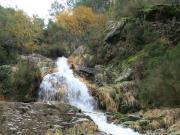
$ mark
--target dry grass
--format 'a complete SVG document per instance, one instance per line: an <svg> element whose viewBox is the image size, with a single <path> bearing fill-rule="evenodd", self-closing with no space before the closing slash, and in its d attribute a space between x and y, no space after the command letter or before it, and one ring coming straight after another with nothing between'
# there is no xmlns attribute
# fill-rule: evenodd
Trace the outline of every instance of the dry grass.
<svg viewBox="0 0 180 135"><path fill-rule="evenodd" d="M126 92L124 95L124 100L122 101L124 101L126 105L130 105L133 106L136 102L136 100L131 92Z"/></svg>
<svg viewBox="0 0 180 135"><path fill-rule="evenodd" d="M54 129L49 129L45 135L63 135L63 134L60 130Z"/></svg>
<svg viewBox="0 0 180 135"><path fill-rule="evenodd" d="M98 89L96 96L98 99L99 103L102 107L106 109L106 111L111 112L117 112L117 106L114 100L112 99L111 94L112 88L108 87L102 87Z"/></svg>
<svg viewBox="0 0 180 135"><path fill-rule="evenodd" d="M151 120L151 122L149 126L151 127L149 128L155 129L159 128L159 126L166 128L170 127L171 126L179 121L180 121L180 108L164 108L160 109L153 109L149 110L143 114L141 115L146 119Z"/></svg>
<svg viewBox="0 0 180 135"><path fill-rule="evenodd" d="M87 135L94 135L94 133L98 130L96 125L92 122L88 121L85 121L79 124L77 124L71 128L66 131L65 130L66 135L78 135L82 134Z"/></svg>

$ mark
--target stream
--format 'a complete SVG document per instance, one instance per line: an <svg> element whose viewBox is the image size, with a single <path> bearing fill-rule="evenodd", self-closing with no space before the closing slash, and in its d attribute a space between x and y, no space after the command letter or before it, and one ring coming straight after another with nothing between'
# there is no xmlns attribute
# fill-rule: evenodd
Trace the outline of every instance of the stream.
<svg viewBox="0 0 180 135"><path fill-rule="evenodd" d="M74 75L68 64L68 59L64 57L58 58L58 59L56 63L58 71L54 73L50 74L48 74L44 77L40 86L39 96L40 100L47 102L50 101L62 101L66 103L68 103L82 110L83 113L91 118L95 123L98 126L99 130L109 135L138 135L140 134L135 132L131 129L122 127L121 125L116 125L112 123L108 123L107 120L105 113L98 111L96 102L94 98L89 94L89 91L86 85L77 78Z"/></svg>

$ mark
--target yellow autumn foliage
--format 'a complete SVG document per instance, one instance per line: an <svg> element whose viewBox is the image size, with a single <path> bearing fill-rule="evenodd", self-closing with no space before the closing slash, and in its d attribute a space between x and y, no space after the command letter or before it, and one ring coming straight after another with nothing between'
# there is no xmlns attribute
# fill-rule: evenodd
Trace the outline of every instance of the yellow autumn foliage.
<svg viewBox="0 0 180 135"><path fill-rule="evenodd" d="M65 10L61 12L56 16L56 20L58 24L69 32L76 35L82 35L86 32L90 31L92 28L96 28L100 25L105 22L105 17L104 15L93 12L91 8L84 6L80 6L72 9Z"/></svg>

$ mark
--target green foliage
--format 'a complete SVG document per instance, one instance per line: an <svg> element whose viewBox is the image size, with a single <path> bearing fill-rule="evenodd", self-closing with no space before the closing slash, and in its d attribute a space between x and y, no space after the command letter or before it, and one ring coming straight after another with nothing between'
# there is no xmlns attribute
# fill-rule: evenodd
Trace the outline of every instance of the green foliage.
<svg viewBox="0 0 180 135"><path fill-rule="evenodd" d="M150 5L143 7L141 10L141 12L139 12L139 16L140 14L145 20L152 21L158 20L161 21L167 21L167 18L171 19L176 18L179 22L180 18L179 15L180 13L179 6L165 5L159 5L155 6Z"/></svg>
<svg viewBox="0 0 180 135"><path fill-rule="evenodd" d="M41 78L40 72L38 68L32 63L29 61L20 61L17 66L17 70L14 75L14 80L13 85L14 91L10 94L14 94L15 95L17 100L20 101L29 101L33 100L34 101L37 96L38 88L40 84Z"/></svg>
<svg viewBox="0 0 180 135"><path fill-rule="evenodd" d="M89 7L90 7L95 11L105 11L110 8L111 1L109 0L76 0L76 4L74 5L78 6L83 5Z"/></svg>
<svg viewBox="0 0 180 135"><path fill-rule="evenodd" d="M179 62L180 56L180 44L179 44L175 47L171 49L167 49L164 45L156 44L148 45L148 46L145 51L148 51L148 58L146 58L146 60L147 64L145 65L144 78L140 84L139 93L138 91L139 98L144 105L151 106L173 106L178 105L180 104L179 100L180 96L180 81L179 83L180 78L180 74L179 70L180 66L180 60Z"/></svg>
<svg viewBox="0 0 180 135"><path fill-rule="evenodd" d="M16 61L16 54L18 53L31 52L36 48L36 45L35 44L39 43L39 42L44 25L42 20L35 16L32 18L28 17L24 12L18 10L18 11L8 8L4 8L0 6L0 53L1 58L0 61L0 65L5 64L14 64Z"/></svg>
<svg viewBox="0 0 180 135"><path fill-rule="evenodd" d="M175 4L173 3L177 4L176 2L169 0L114 0L113 2L112 9L112 13L114 17L118 19L125 16L129 16L136 15L139 9L145 7L149 7L154 5L167 4Z"/></svg>
<svg viewBox="0 0 180 135"><path fill-rule="evenodd" d="M53 56L53 51L50 50L59 50L57 51L61 52L59 56L66 55L64 56L66 56L73 52L76 47L77 49L77 45L81 44L80 43L79 41L78 43L76 37L61 27L55 22L51 21L49 21L47 29L44 30L43 39L43 43L38 50L38 52L43 53L41 54L50 57L58 56L59 55L54 54Z"/></svg>
<svg viewBox="0 0 180 135"><path fill-rule="evenodd" d="M4 65L2 66L0 66L0 83L2 83L2 94L5 96L7 96L9 93L11 89L12 81L11 76L12 78L12 70L10 66Z"/></svg>
<svg viewBox="0 0 180 135"><path fill-rule="evenodd" d="M13 48L9 49L5 48L0 46L0 65L8 64L12 64L16 62L16 55L17 55Z"/></svg>
<svg viewBox="0 0 180 135"><path fill-rule="evenodd" d="M63 44L56 44L52 45L42 45L39 50L38 53L39 53L47 57L48 57L56 59L58 57L67 56L69 54L68 51L68 46Z"/></svg>
<svg viewBox="0 0 180 135"><path fill-rule="evenodd" d="M137 53L136 54L136 55L128 57L128 61L127 59L128 63L133 63L146 56L147 56L147 55L143 49L142 51L141 51Z"/></svg>
<svg viewBox="0 0 180 135"><path fill-rule="evenodd" d="M55 16L61 11L65 8L64 5L63 5L56 0L51 4L51 8L50 11L49 11L51 16Z"/></svg>

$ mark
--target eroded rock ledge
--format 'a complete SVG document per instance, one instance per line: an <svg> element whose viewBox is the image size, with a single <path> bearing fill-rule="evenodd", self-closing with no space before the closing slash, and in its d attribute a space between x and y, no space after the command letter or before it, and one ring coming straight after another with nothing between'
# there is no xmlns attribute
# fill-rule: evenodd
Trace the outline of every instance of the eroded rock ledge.
<svg viewBox="0 0 180 135"><path fill-rule="evenodd" d="M98 132L97 126L88 117L81 113L81 111L76 108L64 103L54 102L48 104L46 103L38 102L32 103L10 102L0 102L0 135L81 135L103 135Z"/></svg>

